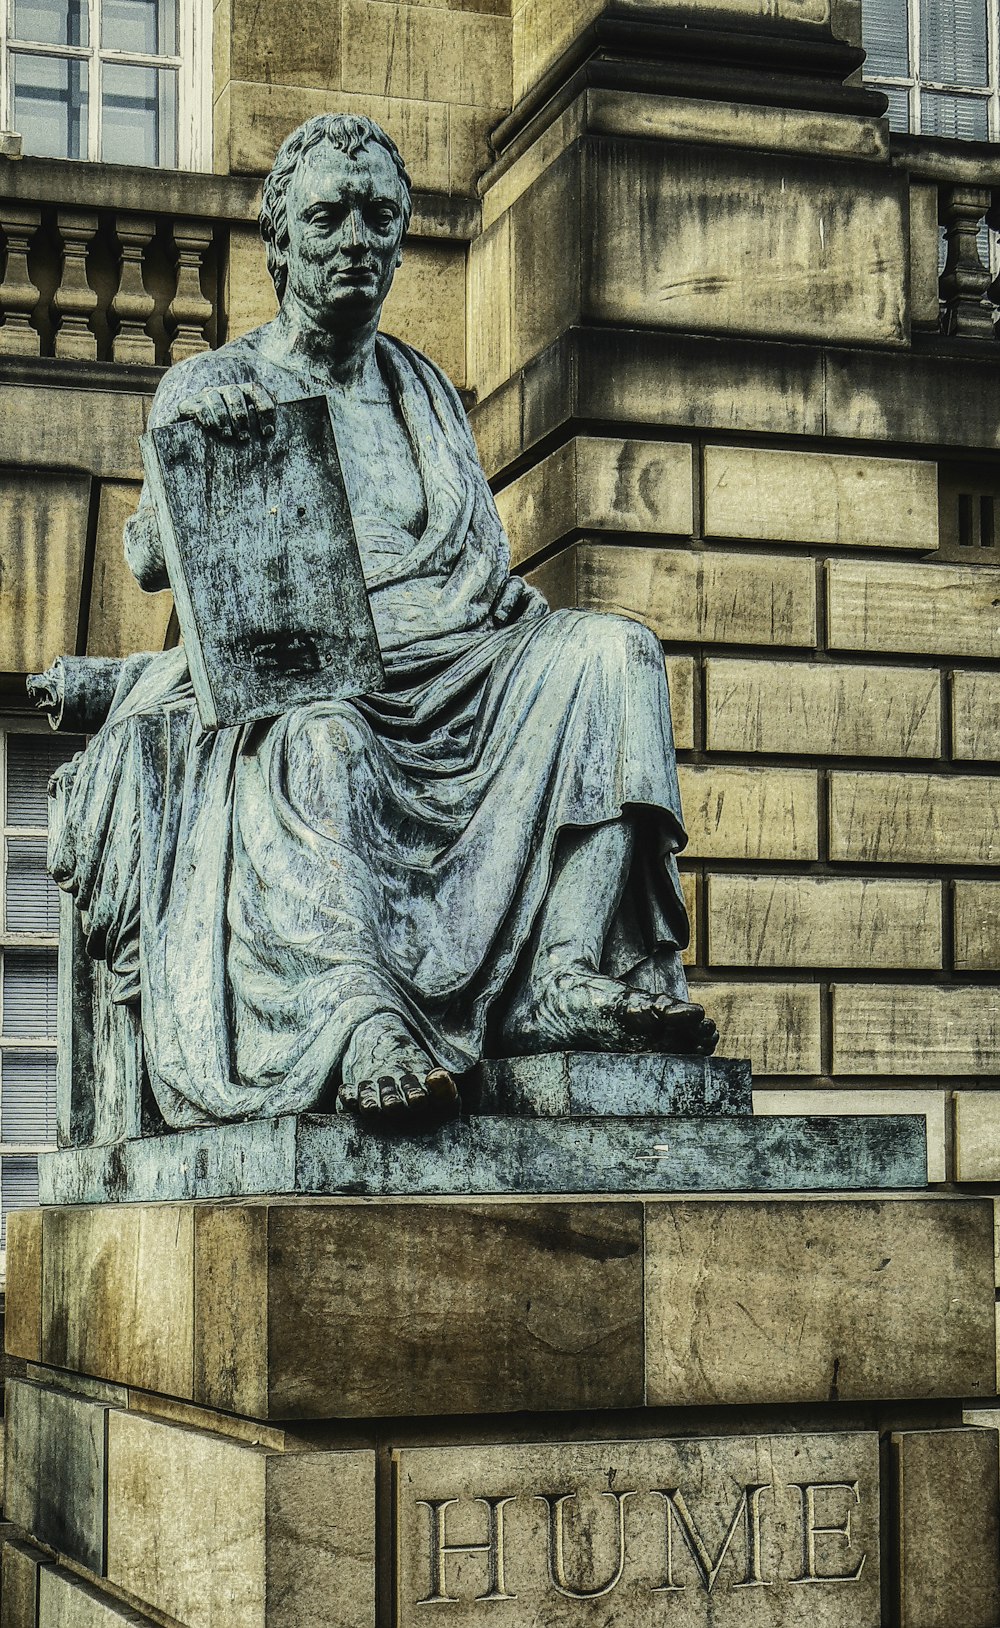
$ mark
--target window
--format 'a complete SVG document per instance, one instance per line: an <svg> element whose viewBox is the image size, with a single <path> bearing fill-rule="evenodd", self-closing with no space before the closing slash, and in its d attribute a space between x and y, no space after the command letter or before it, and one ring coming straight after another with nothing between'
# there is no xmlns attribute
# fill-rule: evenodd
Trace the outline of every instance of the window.
<svg viewBox="0 0 1000 1628"><path fill-rule="evenodd" d="M54 769L83 744L78 740L27 732L0 726L0 805L3 820L0 877L0 1249L5 1247L8 1211L37 1203L37 1151L55 1143L56 984L59 895L46 872L47 783Z"/></svg>
<svg viewBox="0 0 1000 1628"><path fill-rule="evenodd" d="M3 102L0 126L21 134L24 154L174 168L209 168L208 137L210 126L210 0L0 0Z"/></svg>
<svg viewBox="0 0 1000 1628"><path fill-rule="evenodd" d="M867 59L864 71L866 80L882 89L889 98L889 118L892 129L914 133L972 140L1000 140L1000 37L997 0L863 0L863 33Z"/></svg>

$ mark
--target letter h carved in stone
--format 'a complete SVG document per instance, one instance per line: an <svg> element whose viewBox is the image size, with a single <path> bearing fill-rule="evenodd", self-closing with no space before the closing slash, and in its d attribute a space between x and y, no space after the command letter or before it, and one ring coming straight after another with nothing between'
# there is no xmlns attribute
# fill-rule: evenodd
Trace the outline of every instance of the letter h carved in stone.
<svg viewBox="0 0 1000 1628"><path fill-rule="evenodd" d="M486 1592L475 1596L476 1601L513 1600L516 1596L507 1592L505 1570L505 1509L513 1500L513 1496L479 1497L470 1501L485 1505L488 1513L488 1527L485 1542L449 1542L446 1526L447 1509L461 1501L456 1498L418 1500L419 1505L429 1510L430 1520L430 1593L419 1600L418 1604L458 1603L458 1596L447 1591L447 1562L450 1556L481 1555L487 1557L488 1582Z"/></svg>

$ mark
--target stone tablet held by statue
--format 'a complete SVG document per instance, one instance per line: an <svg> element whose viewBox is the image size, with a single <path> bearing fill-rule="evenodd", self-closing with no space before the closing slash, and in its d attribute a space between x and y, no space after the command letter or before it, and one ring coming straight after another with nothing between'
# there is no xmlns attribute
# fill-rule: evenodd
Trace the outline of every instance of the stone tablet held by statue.
<svg viewBox="0 0 1000 1628"><path fill-rule="evenodd" d="M181 421L151 431L142 441L143 458L202 725L209 729L275 717L304 702L344 698L380 689L384 673L326 398L316 397L277 406L270 415L274 428L261 444L210 436L194 422Z"/></svg>

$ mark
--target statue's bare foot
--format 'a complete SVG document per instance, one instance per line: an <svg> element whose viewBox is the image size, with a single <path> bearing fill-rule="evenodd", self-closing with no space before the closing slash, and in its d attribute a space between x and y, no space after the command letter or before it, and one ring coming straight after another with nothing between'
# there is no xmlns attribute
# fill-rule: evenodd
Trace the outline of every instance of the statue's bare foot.
<svg viewBox="0 0 1000 1628"><path fill-rule="evenodd" d="M458 1094L454 1080L447 1070L437 1066L410 1034L401 1019L392 1013L381 1013L359 1026L349 1042L342 1067L342 1082L337 1099L337 1111L357 1111L364 1115L391 1114L446 1110L457 1104Z"/></svg>
<svg viewBox="0 0 1000 1628"><path fill-rule="evenodd" d="M655 1051L710 1055L718 1045L718 1029L699 1004L628 987L617 981L576 971L554 974L542 987L526 993L514 1002L504 1025L504 1042L521 1052L562 1050Z"/></svg>

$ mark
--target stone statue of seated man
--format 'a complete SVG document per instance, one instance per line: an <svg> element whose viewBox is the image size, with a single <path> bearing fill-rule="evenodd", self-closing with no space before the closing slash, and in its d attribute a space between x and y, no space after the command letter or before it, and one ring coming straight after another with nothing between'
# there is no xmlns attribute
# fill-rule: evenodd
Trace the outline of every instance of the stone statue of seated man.
<svg viewBox="0 0 1000 1628"><path fill-rule="evenodd" d="M326 395L387 680L377 693L298 706L274 719L207 731L200 722L183 647L125 664L106 720L68 772L50 862L60 885L74 894L90 955L106 961L115 1002L138 1009L147 1079L166 1124L176 1127L332 1107L400 1117L457 1100L456 1081L484 1056L570 1050L712 1052L718 1032L689 996L679 954L689 934L674 856L684 843L662 651L647 627L613 615L554 609L516 575L457 391L428 358L377 330L410 215L410 182L394 142L366 118L314 117L286 139L265 185L260 225L281 307L275 321L171 369L155 392L152 426L192 419L208 437L249 438L267 457L267 416L277 404ZM163 547L146 493L124 539L130 567L146 590L167 586ZM253 570L253 536L231 571Z"/></svg>

